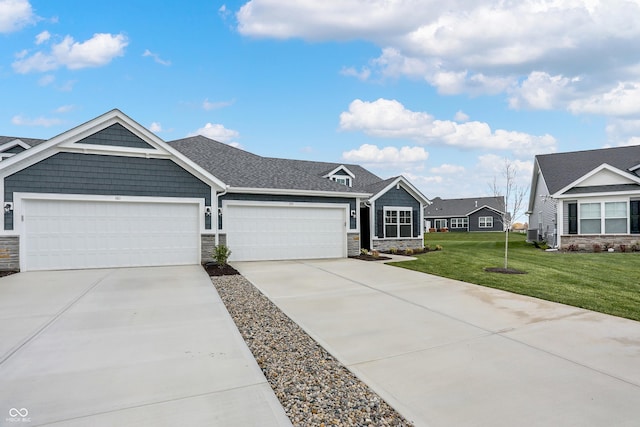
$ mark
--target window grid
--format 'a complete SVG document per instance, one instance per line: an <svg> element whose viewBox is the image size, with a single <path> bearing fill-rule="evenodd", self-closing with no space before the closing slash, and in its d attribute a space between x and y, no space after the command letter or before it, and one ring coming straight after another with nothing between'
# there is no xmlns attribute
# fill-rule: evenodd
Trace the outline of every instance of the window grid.
<svg viewBox="0 0 640 427"><path fill-rule="evenodd" d="M489 216L482 216L484 217L479 217L479 228L493 228L493 217Z"/></svg>

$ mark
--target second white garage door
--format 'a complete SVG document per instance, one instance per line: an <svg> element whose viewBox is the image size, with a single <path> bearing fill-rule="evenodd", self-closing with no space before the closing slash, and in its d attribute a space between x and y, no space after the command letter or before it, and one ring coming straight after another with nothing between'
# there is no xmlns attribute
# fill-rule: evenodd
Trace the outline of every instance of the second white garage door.
<svg viewBox="0 0 640 427"><path fill-rule="evenodd" d="M336 258L346 257L346 207L309 206L247 205L228 204L225 208L223 223L227 238L227 246L233 251L230 260L237 261Z"/></svg>
<svg viewBox="0 0 640 427"><path fill-rule="evenodd" d="M200 244L199 203L169 203L114 201L56 200L26 199L22 201L24 221L23 270L66 269L193 264L200 263Z"/></svg>

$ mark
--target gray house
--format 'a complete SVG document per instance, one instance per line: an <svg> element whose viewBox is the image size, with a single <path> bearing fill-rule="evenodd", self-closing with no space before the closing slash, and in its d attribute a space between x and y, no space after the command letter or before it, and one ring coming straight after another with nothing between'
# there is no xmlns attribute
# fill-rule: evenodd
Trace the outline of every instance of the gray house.
<svg viewBox="0 0 640 427"><path fill-rule="evenodd" d="M344 257L357 254L362 249L414 248L423 247L422 210L430 202L403 176L383 180L358 165L302 161L261 157L200 136L165 142L118 110L113 110L48 140L0 137L0 180L2 187L4 222L0 235L0 269L41 270L157 265L192 264L208 260L214 244L226 243L233 251L231 260L264 260Z"/></svg>
<svg viewBox="0 0 640 427"><path fill-rule="evenodd" d="M567 248L571 245L576 248L591 249L594 244L631 245L640 243L640 146L622 147L541 155L535 157L528 211L529 219L528 240L545 240L556 247Z"/></svg>
<svg viewBox="0 0 640 427"><path fill-rule="evenodd" d="M426 206L424 211L425 223L425 230L433 232L447 231L458 232L485 231L504 231L503 221L502 220L504 208L504 197L500 196L496 197L485 197L450 199L442 199L437 197L432 200L430 205Z"/></svg>

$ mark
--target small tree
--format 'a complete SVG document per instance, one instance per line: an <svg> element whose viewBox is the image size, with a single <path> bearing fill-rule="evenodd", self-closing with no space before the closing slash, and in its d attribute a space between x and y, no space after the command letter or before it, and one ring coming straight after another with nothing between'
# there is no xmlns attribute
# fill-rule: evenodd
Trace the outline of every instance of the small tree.
<svg viewBox="0 0 640 427"><path fill-rule="evenodd" d="M232 252L225 244L221 244L214 247L213 253L213 257L215 260L217 265L220 269L224 268L227 264L228 259Z"/></svg>
<svg viewBox="0 0 640 427"><path fill-rule="evenodd" d="M501 205L501 218L505 232L504 268L508 269L508 246L509 232L512 226L522 213L523 203L526 193L525 189L518 185L516 180L517 176L517 168L511 160L505 158L503 167L501 171L502 178L500 180L495 175L490 186L493 196L499 200Z"/></svg>

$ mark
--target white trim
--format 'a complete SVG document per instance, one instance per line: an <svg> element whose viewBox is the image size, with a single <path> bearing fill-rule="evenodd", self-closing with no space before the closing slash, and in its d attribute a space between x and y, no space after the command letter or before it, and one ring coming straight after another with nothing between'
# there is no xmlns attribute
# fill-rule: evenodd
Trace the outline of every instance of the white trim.
<svg viewBox="0 0 640 427"><path fill-rule="evenodd" d="M484 229L493 228L494 226L494 217L492 216L479 216L478 219L478 228L480 229ZM480 223L481 219L485 219L485 226L481 226ZM487 223L486 219L489 218L491 221L491 225L489 226L486 225Z"/></svg>
<svg viewBox="0 0 640 427"><path fill-rule="evenodd" d="M414 224L413 208L408 206L383 206L383 234L382 238L386 240L401 239L406 239L413 238L413 222ZM397 218L396 226L397 236L386 236L386 229L387 225L386 220L386 212L397 212L396 220ZM408 224L400 222L400 212L408 212L410 213L410 217L411 221L408 225L410 226L411 234L410 236L401 236L400 227Z"/></svg>
<svg viewBox="0 0 640 427"><path fill-rule="evenodd" d="M13 231L14 234L0 234L1 236L18 235L22 241L25 237L24 222L24 213L23 200L41 200L103 202L143 203L180 204L191 204L198 205L199 217L199 234L201 235L211 230L205 230L204 211L204 203L203 199L193 198L156 197L134 196L117 196L95 195L62 194L46 193L28 193L14 192ZM25 272L26 266L26 245L21 241L19 248L20 270ZM201 237L199 243L201 252Z"/></svg>
<svg viewBox="0 0 640 427"><path fill-rule="evenodd" d="M620 176L638 184L640 184L640 177L630 173L626 172L614 167L607 164L608 163L604 163L582 176L550 196L556 198L571 197L573 198L586 196L586 194L582 194L576 195L577 194L565 195L564 193L569 190L577 186L589 178L602 171L605 170L609 171ZM593 194L599 194L598 192Z"/></svg>
<svg viewBox="0 0 640 427"><path fill-rule="evenodd" d="M484 205L480 207L476 209L475 209L467 214L465 215L469 216L481 210L486 208L495 212L500 215L504 215L504 212L501 211L488 205Z"/></svg>
<svg viewBox="0 0 640 427"><path fill-rule="evenodd" d="M355 175L345 166L344 165L340 165L322 177L326 178L330 178L342 169L343 170L353 179L355 179Z"/></svg>
<svg viewBox="0 0 640 427"><path fill-rule="evenodd" d="M395 186L399 185L411 194L418 202L423 203L430 205L432 203L424 195L407 180L402 176L400 176L395 179L383 189L370 198L370 201L373 202L383 195Z"/></svg>
<svg viewBox="0 0 640 427"><path fill-rule="evenodd" d="M222 214L223 218L222 222L223 226L222 230L219 230L221 234L226 234L228 240L228 233L225 227L226 222L224 218L227 214L227 207L232 206L261 207L272 207L305 208L330 209L340 209L344 211L344 217L345 223L344 225L343 252L348 257L348 235L350 232L355 233L355 230L350 230L350 204L346 203L324 203L302 202L257 201L245 200L222 200Z"/></svg>
<svg viewBox="0 0 640 427"><path fill-rule="evenodd" d="M333 191L301 190L295 189L282 189L262 188L240 187L228 187L228 193L245 194L258 194L281 195L299 195L308 196L331 197L354 198L354 199L361 198L367 198L372 195L369 193L341 192Z"/></svg>
<svg viewBox="0 0 640 427"><path fill-rule="evenodd" d="M21 140L17 138L17 139L12 140L0 145L0 153L9 154L19 154L17 153L4 153L6 150L19 146L25 150L27 150L31 148L31 146Z"/></svg>
<svg viewBox="0 0 640 427"><path fill-rule="evenodd" d="M0 163L0 179L63 151L75 150L80 148L80 152L89 153L97 152L114 155L133 155L137 152L143 158L152 155L171 157L171 160L192 174L210 185L222 190L227 187L223 182L192 161L151 132L117 109L115 109L80 125L26 151L28 155L22 156L14 156ZM79 147L72 146L77 142L116 123L120 124L158 151L143 149L135 149L128 147L117 147L87 144L78 144Z"/></svg>
<svg viewBox="0 0 640 427"><path fill-rule="evenodd" d="M172 158L170 153L155 149L141 149L126 147L86 144L76 143L71 146L59 146L59 152L63 152L87 154L108 155L112 155L132 157L157 158Z"/></svg>

